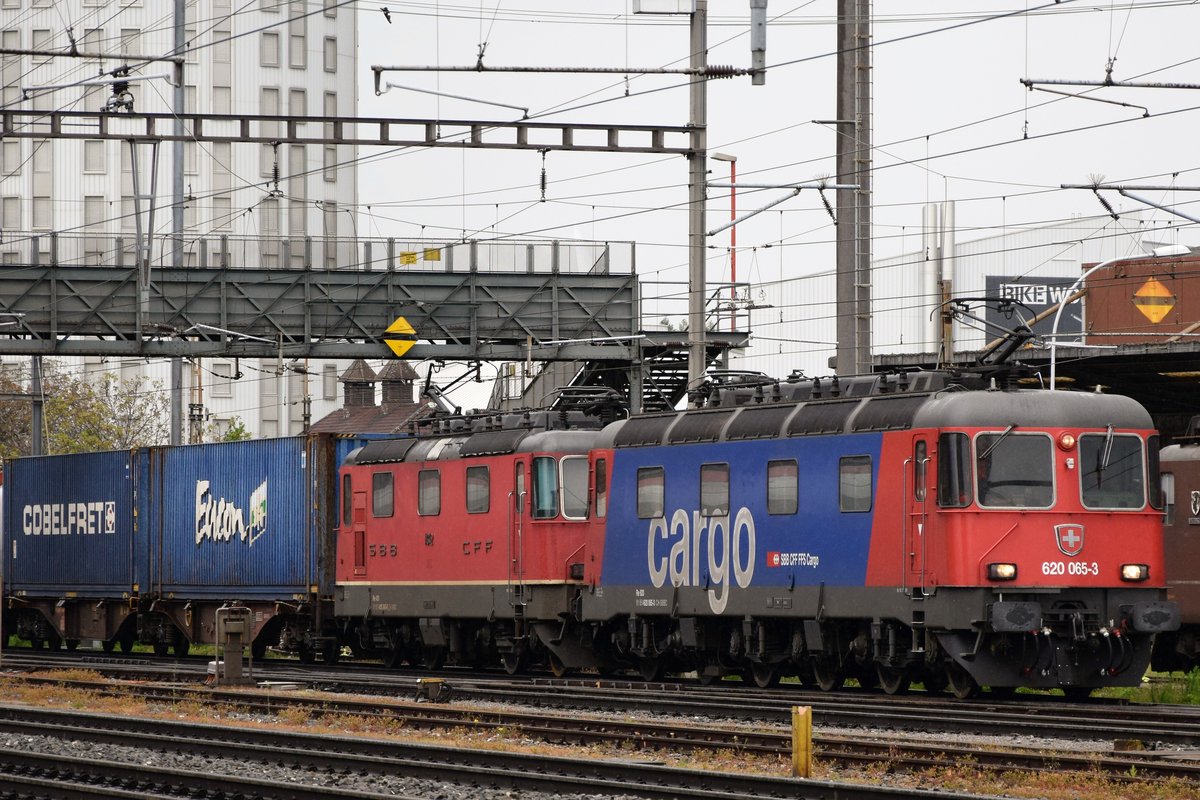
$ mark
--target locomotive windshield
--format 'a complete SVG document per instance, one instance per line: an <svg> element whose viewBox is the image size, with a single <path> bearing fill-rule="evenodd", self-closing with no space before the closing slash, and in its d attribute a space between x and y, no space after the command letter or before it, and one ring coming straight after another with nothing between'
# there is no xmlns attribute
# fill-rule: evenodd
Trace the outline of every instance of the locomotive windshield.
<svg viewBox="0 0 1200 800"><path fill-rule="evenodd" d="M1110 430L1103 434L1083 434L1079 440L1081 491L1083 505L1088 508L1112 509L1117 508L1141 508L1145 501L1144 463L1141 438L1134 435L1116 435Z"/></svg>
<svg viewBox="0 0 1200 800"><path fill-rule="evenodd" d="M1052 440L1045 434L1016 433L1010 429L1004 432L980 434L976 439L976 462L977 494L980 506L1011 508L1049 508L1054 502Z"/></svg>

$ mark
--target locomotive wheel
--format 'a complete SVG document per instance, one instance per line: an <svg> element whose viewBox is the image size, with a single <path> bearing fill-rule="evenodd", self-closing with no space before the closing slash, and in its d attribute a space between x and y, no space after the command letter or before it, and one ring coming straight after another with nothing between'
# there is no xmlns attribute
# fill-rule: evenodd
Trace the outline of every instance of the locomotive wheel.
<svg viewBox="0 0 1200 800"><path fill-rule="evenodd" d="M759 688L765 689L777 686L781 678L781 673L777 665L753 663L748 671L749 675L754 684Z"/></svg>
<svg viewBox="0 0 1200 800"><path fill-rule="evenodd" d="M1010 699L1016 695L1016 687L1008 686L989 686L989 692L992 698L997 699Z"/></svg>
<svg viewBox="0 0 1200 800"><path fill-rule="evenodd" d="M446 649L441 646L426 646L422 652L422 661L425 668L432 670L439 670L444 666L446 659Z"/></svg>
<svg viewBox="0 0 1200 800"><path fill-rule="evenodd" d="M43 639L36 637L30 639L30 647L32 650L39 651L43 649L45 644Z"/></svg>
<svg viewBox="0 0 1200 800"><path fill-rule="evenodd" d="M314 663L315 659L315 653L313 649L305 644L301 644L298 648L297 652L300 663L309 664Z"/></svg>
<svg viewBox="0 0 1200 800"><path fill-rule="evenodd" d="M1094 689L1087 687L1072 686L1068 687L1063 687L1063 692L1066 699L1072 702L1081 702L1087 700L1091 695Z"/></svg>
<svg viewBox="0 0 1200 800"><path fill-rule="evenodd" d="M948 679L944 671L940 671L934 672L928 669L922 671L922 682L927 692L934 693L939 693L945 691L948 685Z"/></svg>
<svg viewBox="0 0 1200 800"><path fill-rule="evenodd" d="M911 680L908 670L895 668L878 662L875 664L879 685L886 694L893 695L907 693Z"/></svg>
<svg viewBox="0 0 1200 800"><path fill-rule="evenodd" d="M815 683L822 691L833 691L841 688L844 682L844 676L836 663L829 656L817 656L812 659L812 671Z"/></svg>
<svg viewBox="0 0 1200 800"><path fill-rule="evenodd" d="M978 695L980 688L975 679L963 668L954 661L948 661L946 667L946 674L948 681L948 688L957 699L964 700L972 698Z"/></svg>
<svg viewBox="0 0 1200 800"><path fill-rule="evenodd" d="M170 651L170 643L163 641L155 641L153 645L153 651L156 657L162 658L168 656Z"/></svg>
<svg viewBox="0 0 1200 800"><path fill-rule="evenodd" d="M664 672L662 659L657 658L641 658L638 662L638 668L640 676L646 681L655 681L660 680Z"/></svg>
<svg viewBox="0 0 1200 800"><path fill-rule="evenodd" d="M557 678L562 678L574 671L565 666L559 657L551 653L549 656L549 668L553 676Z"/></svg>
<svg viewBox="0 0 1200 800"><path fill-rule="evenodd" d="M332 666L337 664L341 655L341 648L338 641L334 640L326 643L323 648L322 653L322 659L325 664Z"/></svg>
<svg viewBox="0 0 1200 800"><path fill-rule="evenodd" d="M526 659L523 653L509 651L501 654L501 659L506 673L510 675L515 675L524 671L526 666Z"/></svg>
<svg viewBox="0 0 1200 800"><path fill-rule="evenodd" d="M386 667L392 669L399 668L403 662L403 655L402 646L398 644L388 651L387 651L384 659Z"/></svg>

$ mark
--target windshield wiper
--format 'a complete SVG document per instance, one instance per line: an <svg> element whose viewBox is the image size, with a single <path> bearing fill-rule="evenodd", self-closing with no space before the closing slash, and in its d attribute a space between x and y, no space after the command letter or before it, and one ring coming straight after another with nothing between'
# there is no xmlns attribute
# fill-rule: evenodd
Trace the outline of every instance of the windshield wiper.
<svg viewBox="0 0 1200 800"><path fill-rule="evenodd" d="M981 461L987 459L1000 443L1016 428L1016 424L1010 424L982 454L977 459Z"/></svg>
<svg viewBox="0 0 1200 800"><path fill-rule="evenodd" d="M1098 471L1101 474L1108 468L1115 439L1114 434L1114 427L1110 422L1107 426L1106 437L1100 465Z"/></svg>

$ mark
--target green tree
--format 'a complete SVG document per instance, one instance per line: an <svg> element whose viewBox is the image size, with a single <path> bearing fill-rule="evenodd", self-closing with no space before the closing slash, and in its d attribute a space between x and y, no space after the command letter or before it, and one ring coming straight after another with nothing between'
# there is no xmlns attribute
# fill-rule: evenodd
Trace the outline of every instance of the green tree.
<svg viewBox="0 0 1200 800"><path fill-rule="evenodd" d="M47 454L58 454L118 449L164 444L169 440L169 395L158 381L151 381L143 376L121 381L115 373L107 373L92 381L79 378L58 362L47 360L43 366L43 413ZM7 457L30 454L30 400L8 400L0 410L0 454ZM23 385L9 377L1 392L26 392ZM12 390L6 387L15 384Z"/></svg>
<svg viewBox="0 0 1200 800"><path fill-rule="evenodd" d="M209 441L222 442L244 441L253 438L240 417L234 416L229 420L227 428L222 432L221 426L214 423L210 425L206 437Z"/></svg>

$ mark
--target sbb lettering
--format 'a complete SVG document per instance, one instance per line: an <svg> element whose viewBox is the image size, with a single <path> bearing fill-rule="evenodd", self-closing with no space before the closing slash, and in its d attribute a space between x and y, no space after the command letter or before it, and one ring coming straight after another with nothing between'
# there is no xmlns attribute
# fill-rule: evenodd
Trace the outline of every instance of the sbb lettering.
<svg viewBox="0 0 1200 800"><path fill-rule="evenodd" d="M709 604L714 613L723 613L728 603L730 587L747 588L754 577L756 538L754 518L746 507L741 507L731 523L729 515L702 516L699 511L674 510L668 523L666 515L650 521L647 542L647 559L650 581L654 587L673 586L706 586Z"/></svg>

